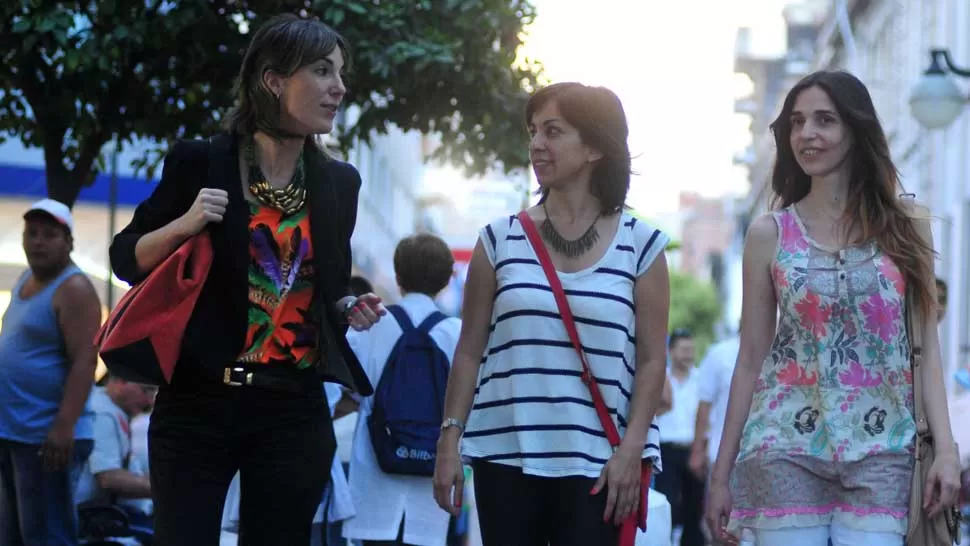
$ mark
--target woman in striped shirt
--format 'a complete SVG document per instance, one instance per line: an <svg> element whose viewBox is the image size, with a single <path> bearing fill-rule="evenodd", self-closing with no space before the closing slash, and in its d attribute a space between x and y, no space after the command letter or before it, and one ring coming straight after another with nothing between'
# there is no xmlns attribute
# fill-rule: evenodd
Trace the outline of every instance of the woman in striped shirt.
<svg viewBox="0 0 970 546"><path fill-rule="evenodd" d="M640 502L641 460L650 458L659 470L659 431L653 421L664 385L669 289L667 267L663 251L669 237L623 210L631 176L627 121L620 100L610 90L563 82L542 89L532 97L525 112L531 138L530 153L542 196L538 205L526 211L538 227L565 290L587 358L623 443L613 451L592 404L589 388L581 381L582 364L568 337L546 277L516 216L501 218L483 228L470 265L465 292L463 326L449 380L435 475L435 496L441 507L455 514L460 506L463 479L460 453L472 461L484 545L579 545L616 543L619 522L636 513Z"/></svg>

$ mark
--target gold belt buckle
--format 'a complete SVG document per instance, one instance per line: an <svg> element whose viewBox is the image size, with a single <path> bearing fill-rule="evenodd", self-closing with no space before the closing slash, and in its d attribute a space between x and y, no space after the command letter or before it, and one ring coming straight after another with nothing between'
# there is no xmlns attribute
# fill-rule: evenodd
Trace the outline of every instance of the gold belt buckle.
<svg viewBox="0 0 970 546"><path fill-rule="evenodd" d="M244 372L244 368L234 367L226 367L224 370L224 374L223 381L225 385L236 387L245 385L244 383L232 380L232 372Z"/></svg>

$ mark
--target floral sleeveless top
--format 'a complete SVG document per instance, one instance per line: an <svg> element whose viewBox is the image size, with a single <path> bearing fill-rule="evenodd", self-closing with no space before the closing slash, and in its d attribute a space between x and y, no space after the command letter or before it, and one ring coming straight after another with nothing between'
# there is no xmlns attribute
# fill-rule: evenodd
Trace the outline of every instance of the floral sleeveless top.
<svg viewBox="0 0 970 546"><path fill-rule="evenodd" d="M900 271L872 240L842 249L829 248L811 239L793 206L773 213L780 235L771 273L780 314L776 335L757 382L732 481L735 524L764 528L823 525L841 517L852 527L877 531L900 532L905 531L915 429L909 343L905 325L905 281Z"/></svg>
<svg viewBox="0 0 970 546"><path fill-rule="evenodd" d="M238 361L302 369L314 366L319 362L317 347L318 325L312 310L314 291L313 247L310 235L310 225L307 206L290 215L275 208L250 203L250 261L248 271L249 288L248 327L245 348Z"/></svg>
<svg viewBox="0 0 970 546"><path fill-rule="evenodd" d="M738 461L766 451L787 451L833 461L855 461L880 452L910 452L916 429L912 414L912 378L905 321L905 282L898 267L871 241L838 251L813 242L792 206L774 214L779 228L779 247L771 270L780 312L778 330L757 384Z"/></svg>

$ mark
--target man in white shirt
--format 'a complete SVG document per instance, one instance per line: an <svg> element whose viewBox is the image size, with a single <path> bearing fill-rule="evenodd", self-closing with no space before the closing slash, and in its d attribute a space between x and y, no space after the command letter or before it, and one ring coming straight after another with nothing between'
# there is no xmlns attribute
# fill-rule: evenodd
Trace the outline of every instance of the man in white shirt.
<svg viewBox="0 0 970 546"><path fill-rule="evenodd" d="M367 424L373 410L374 396L361 399L348 480L357 515L343 523L343 538L361 540L365 546L445 546L450 515L438 507L434 499L431 477L384 473L378 463ZM451 251L441 239L429 234L419 234L401 240L395 252L394 267L402 297L399 305L416 327L438 309L433 298L446 287L453 273L454 261ZM390 313L388 319L380 321L367 331L348 333L348 340L373 385L378 386L390 355L403 331L401 326ZM450 366L458 340L461 324L457 318L447 318L430 329L431 340L446 355ZM415 392L413 396L426 398L436 395L430 392Z"/></svg>
<svg viewBox="0 0 970 546"><path fill-rule="evenodd" d="M95 415L94 424L94 448L82 472L74 499L78 505L91 502L115 505L125 511L132 525L149 532L151 528L151 518L144 505L125 501L150 499L152 494L149 478L133 455L131 428L131 418L146 411L152 405L156 391L154 387L140 385L114 377L109 377L104 387L95 387L90 397L91 407Z"/></svg>
<svg viewBox="0 0 970 546"><path fill-rule="evenodd" d="M736 334L713 345L708 351L698 369L698 397L699 401L696 415L694 441L691 447L689 465L691 472L706 484L709 470L717 456L726 415L731 383L740 345L740 337Z"/></svg>
<svg viewBox="0 0 970 546"><path fill-rule="evenodd" d="M694 423L698 404L697 373L695 366L694 342L691 332L685 329L675 329L670 335L668 345L670 364L667 376L672 390L672 408L657 419L660 430L663 471L656 476L655 489L666 496L671 505L673 528L681 527L680 546L704 546L705 540L701 531L701 522L703 513L704 485L687 467L695 432Z"/></svg>
<svg viewBox="0 0 970 546"><path fill-rule="evenodd" d="M698 392L699 401L695 425L695 440L692 447L690 465L692 472L706 481L708 470L716 459L726 414L731 383L740 345L740 339L736 334L710 347L698 370L699 379Z"/></svg>

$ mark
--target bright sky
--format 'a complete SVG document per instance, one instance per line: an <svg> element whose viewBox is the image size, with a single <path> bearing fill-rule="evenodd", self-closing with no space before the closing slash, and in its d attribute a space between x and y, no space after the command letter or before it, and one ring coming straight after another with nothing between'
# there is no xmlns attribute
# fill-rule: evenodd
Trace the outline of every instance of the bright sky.
<svg viewBox="0 0 970 546"><path fill-rule="evenodd" d="M728 194L744 194L747 190L746 171L731 164L734 154L742 150L750 139L746 118L733 113L734 99L745 94L751 82L733 73L735 32L739 25L753 27L759 50L783 48L784 38L781 13L785 0L534 0L539 16L529 31L522 55L542 61L549 81L572 81L605 86L617 93L623 102L631 128L630 145L636 171L629 199L631 206L649 216L675 212L680 191L692 191L712 197Z"/></svg>

